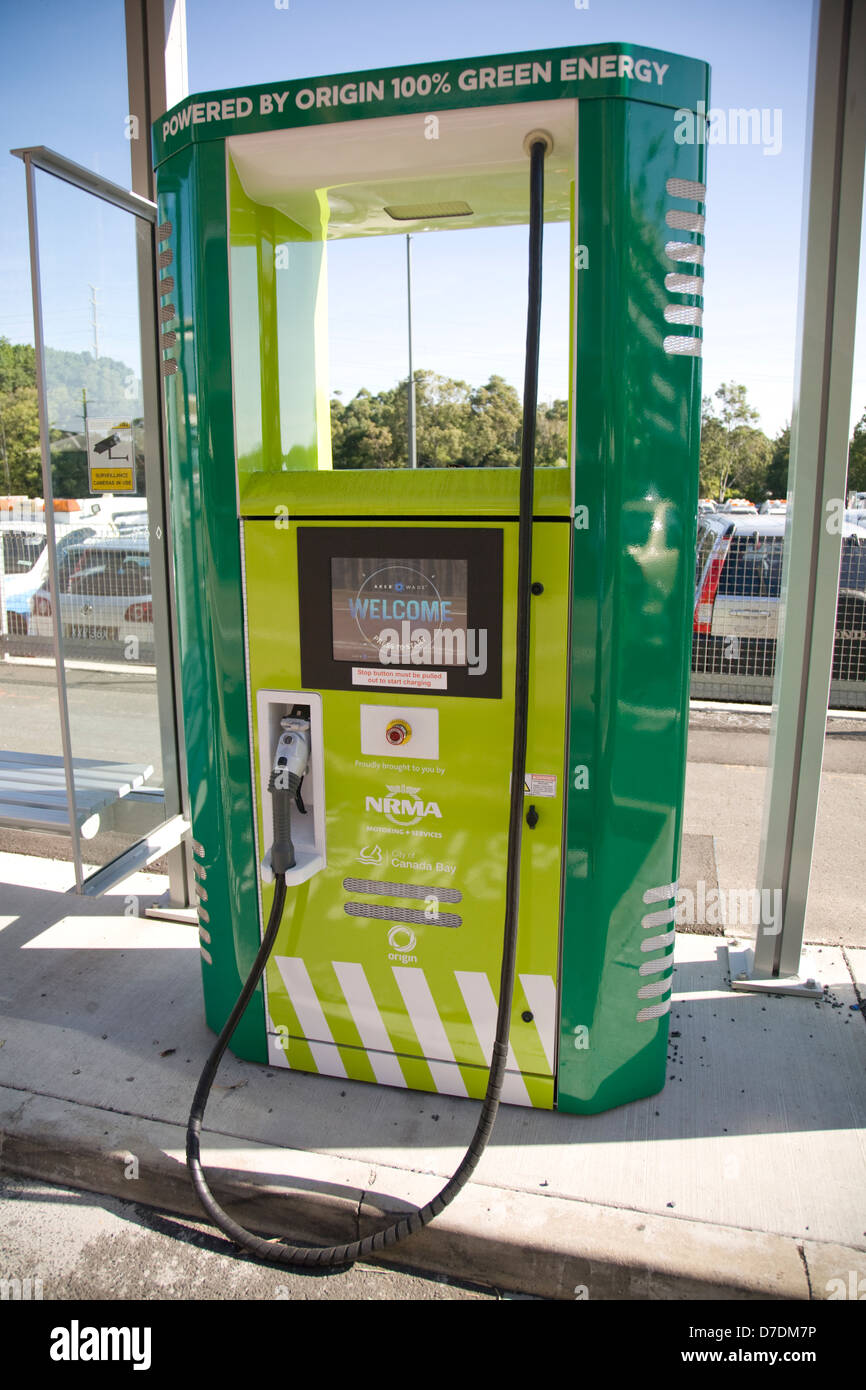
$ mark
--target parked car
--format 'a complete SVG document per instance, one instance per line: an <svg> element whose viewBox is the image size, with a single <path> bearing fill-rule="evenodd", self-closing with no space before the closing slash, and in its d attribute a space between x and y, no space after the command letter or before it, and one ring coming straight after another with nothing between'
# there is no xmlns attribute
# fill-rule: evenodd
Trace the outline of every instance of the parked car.
<svg viewBox="0 0 866 1390"><path fill-rule="evenodd" d="M733 498L717 505L715 512L725 514L757 515L758 510L754 503L745 498Z"/></svg>
<svg viewBox="0 0 866 1390"><path fill-rule="evenodd" d="M772 677L774 673L785 531L785 515L739 516L718 513L698 519L692 665L693 672ZM835 679L866 680L866 527L844 522L832 674Z"/></svg>
<svg viewBox="0 0 866 1390"><path fill-rule="evenodd" d="M761 515L774 514L778 513L784 515L787 510L787 499L780 499L770 498L761 503L758 512Z"/></svg>
<svg viewBox="0 0 866 1390"><path fill-rule="evenodd" d="M47 585L48 567L48 553L45 526L28 533L26 548L9 544L8 539L17 536L18 532L3 530L4 562L7 548L13 556L17 553L21 558L15 569L6 562L3 583L3 597L6 610L7 630L10 636L27 636L29 629L31 600L36 592ZM56 540L59 562L70 545L80 543L98 534L94 526L76 526L58 534ZM29 562L27 569L21 568L25 560Z"/></svg>
<svg viewBox="0 0 866 1390"><path fill-rule="evenodd" d="M149 546L146 536L96 538L68 546L59 567L58 580L60 615L64 639L99 646L125 642L132 635L143 645L152 645L154 637ZM44 584L31 599L31 632L40 636L53 635L54 617L49 590Z"/></svg>
<svg viewBox="0 0 866 1390"><path fill-rule="evenodd" d="M698 502L698 513L701 515L710 512L714 512L716 509L716 503L710 499L701 498Z"/></svg>

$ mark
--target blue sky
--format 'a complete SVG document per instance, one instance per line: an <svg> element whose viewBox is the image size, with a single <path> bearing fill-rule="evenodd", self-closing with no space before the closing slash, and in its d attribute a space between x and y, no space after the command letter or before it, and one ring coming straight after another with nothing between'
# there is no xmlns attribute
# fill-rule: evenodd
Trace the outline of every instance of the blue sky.
<svg viewBox="0 0 866 1390"><path fill-rule="evenodd" d="M791 412L811 11L811 0L717 0L685 6L678 0L591 0L579 10L573 0L484 0L407 4L405 0L287 0L187 0L190 90L197 91L353 69L621 39L706 59L712 66L712 105L723 110L740 107L781 111L781 150L768 156L760 146L716 145L709 151L704 374L705 393L729 378L744 383L771 436L786 422ZM31 0L27 6L0 0L0 150L42 142L126 185L128 156L122 0ZM513 275L524 284L524 235L515 231L483 244L484 233L444 234L414 241L415 363L478 383L495 370L521 385L522 298L495 292ZM92 343L89 283L97 284L101 352L136 363L132 243L116 229L117 213L84 207L82 198L42 181L41 228L45 249L46 339L54 346L84 350ZM349 253L332 257L332 385L347 398L359 385L386 386L405 371L405 241L394 236L377 243L366 274L359 275ZM18 341L32 341L23 166L0 154L0 333ZM555 289L560 269L556 228L550 235L542 394L562 394L565 379L564 326ZM852 413L858 419L866 404L866 296L861 288ZM364 348L359 351L353 324L365 323Z"/></svg>

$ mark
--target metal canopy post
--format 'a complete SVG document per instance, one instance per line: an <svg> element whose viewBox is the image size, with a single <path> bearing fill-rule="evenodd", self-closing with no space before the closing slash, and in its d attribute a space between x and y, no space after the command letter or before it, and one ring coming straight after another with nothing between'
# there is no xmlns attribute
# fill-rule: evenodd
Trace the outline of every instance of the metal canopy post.
<svg viewBox="0 0 866 1390"><path fill-rule="evenodd" d="M803 979L801 956L818 805L834 637L845 494L866 139L866 0L820 0L815 11L798 322L798 342L790 452L789 503L782 588L782 617L776 667L770 755L758 876L758 890L781 891L781 913L771 931L759 923L753 949L729 949L732 988L819 995L822 989L813 977Z"/></svg>
<svg viewBox="0 0 866 1390"><path fill-rule="evenodd" d="M183 737L176 643L176 617L170 573L171 541L160 369L163 348L158 336L157 257L158 230L138 224L137 259L140 315L145 478L150 533L153 592L168 620L155 629L157 692L167 818L186 814L188 800L182 751ZM131 183L137 195L151 201L155 193L150 133L153 120L187 94L185 0L126 0L125 13L130 120ZM189 843L182 841L165 855L171 905L184 908L192 902L192 869Z"/></svg>
<svg viewBox="0 0 866 1390"><path fill-rule="evenodd" d="M12 151L21 156L25 164L36 371L37 394L48 560L48 582L53 618L52 627L60 728L69 822L75 877L76 892L82 893L84 877L75 793L68 700L63 652L58 589L58 571L54 511L53 481L51 467L49 415L48 411L35 181L34 172L35 155L42 151Z"/></svg>
<svg viewBox="0 0 866 1390"><path fill-rule="evenodd" d="M55 537L38 245L36 201L33 169L38 168L136 217L137 228L143 390L146 419L161 420L158 374L159 351L156 332L154 236L158 210L153 202L110 181L43 146L10 151L24 160L27 182L38 396L49 560L49 583L53 612L59 613ZM165 786L165 821L85 881L75 803L74 773L60 623L53 623L62 746L77 892L96 896L158 857L165 857L169 867L169 897L173 904L187 906L191 879L185 838L189 823L184 819L174 654L173 623L155 624L155 637L161 748ZM162 440L160 426L151 426L146 441L152 592L163 613L173 613L166 558L167 542Z"/></svg>

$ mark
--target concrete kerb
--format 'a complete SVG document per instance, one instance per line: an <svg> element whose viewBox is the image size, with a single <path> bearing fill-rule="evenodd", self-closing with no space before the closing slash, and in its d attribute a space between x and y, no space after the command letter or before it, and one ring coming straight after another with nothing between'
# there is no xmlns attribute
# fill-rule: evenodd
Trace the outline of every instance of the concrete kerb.
<svg viewBox="0 0 866 1390"><path fill-rule="evenodd" d="M479 1282L548 1299L727 1300L798 1300L824 1296L821 1283L811 1288L804 1247L793 1238L472 1183L430 1227L388 1253L385 1264ZM180 1126L7 1088L0 1088L0 1171L113 1196L200 1220L201 1214L184 1166L185 1134ZM341 1242L368 1233L389 1216L430 1199L438 1180L433 1176L329 1155L275 1148L208 1132L205 1159L215 1193L240 1221L263 1232L310 1243ZM809 1257L824 1266L866 1273L865 1252L809 1243ZM407 1194L405 1200L384 1196L380 1189Z"/></svg>

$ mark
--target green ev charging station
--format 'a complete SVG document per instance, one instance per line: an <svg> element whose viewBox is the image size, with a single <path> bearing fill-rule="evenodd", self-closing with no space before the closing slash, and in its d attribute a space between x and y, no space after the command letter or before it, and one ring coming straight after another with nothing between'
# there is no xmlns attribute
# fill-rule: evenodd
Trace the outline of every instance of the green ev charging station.
<svg viewBox="0 0 866 1390"><path fill-rule="evenodd" d="M221 1030L255 961L274 902L275 784L284 731L300 729L307 745L299 794L292 780L291 856L274 947L230 1042L239 1057L310 1073L476 1098L485 1096L497 1015L506 895L517 653L520 469L331 467L327 323L328 246L332 241L529 223L529 137L544 134L544 222L570 225L568 466L535 469L531 530L532 580L515 975L502 1100L549 1109L591 1113L655 1093L664 1085L685 765L697 485L708 68L702 62L619 43L325 77L193 96L156 122L162 343L182 689L207 1022Z"/></svg>

